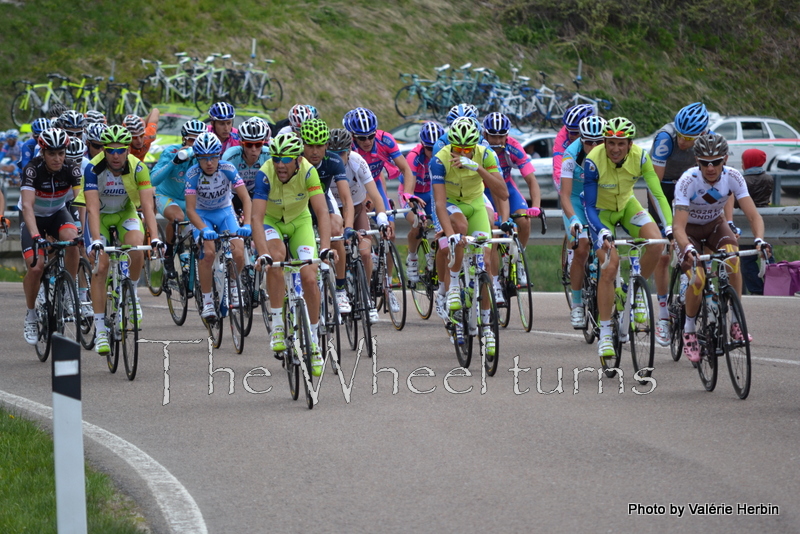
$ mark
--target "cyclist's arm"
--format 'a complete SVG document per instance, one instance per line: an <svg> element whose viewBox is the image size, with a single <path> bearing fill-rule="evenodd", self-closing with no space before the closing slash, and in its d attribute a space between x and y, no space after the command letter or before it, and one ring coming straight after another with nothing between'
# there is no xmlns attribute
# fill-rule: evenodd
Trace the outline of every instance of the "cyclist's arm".
<svg viewBox="0 0 800 534"><path fill-rule="evenodd" d="M575 215L575 211L573 208L571 199L573 180L571 172L567 174L566 170L562 170L561 179L561 190L559 194L562 210L567 219L572 219ZM561 169L564 169L563 164Z"/></svg>
<svg viewBox="0 0 800 534"><path fill-rule="evenodd" d="M5 197L2 191L2 189L0 189L0 217L4 217L5 212L6 208L6 204Z"/></svg>
<svg viewBox="0 0 800 534"><path fill-rule="evenodd" d="M252 202L248 191L246 186L243 182L241 183L233 189L241 201L242 205L243 214L243 218L244 224L249 224L246 222L251 220L252 208ZM262 224L263 222L263 216L262 218Z"/></svg>
<svg viewBox="0 0 800 534"><path fill-rule="evenodd" d="M144 121L146 126L150 126L152 123L155 127L151 135L149 131L147 134L149 135L155 136L157 131L157 127L160 117L160 111L157 107L153 107L150 112L147 116Z"/></svg>
<svg viewBox="0 0 800 534"><path fill-rule="evenodd" d="M157 187L167 179L178 165L174 164L173 160L178 150L176 149L168 148L162 152L157 163L153 167L150 173L151 183Z"/></svg>
<svg viewBox="0 0 800 534"><path fill-rule="evenodd" d="M743 211L749 222L754 238L764 239L764 225L763 220L755 205L755 204L751 197L748 196L738 199L740 209Z"/></svg>
<svg viewBox="0 0 800 534"><path fill-rule="evenodd" d="M202 233L202 231L207 225L198 214L196 210L197 196L196 190L198 181L199 173L191 172L187 174L185 190L186 214L188 219L196 229Z"/></svg>
<svg viewBox="0 0 800 534"><path fill-rule="evenodd" d="M659 181L663 181L666 163L674 149L672 136L665 132L661 132L655 138L649 152L653 166Z"/></svg>
<svg viewBox="0 0 800 534"><path fill-rule="evenodd" d="M561 173L562 162L565 148L569 137L566 126L562 126L557 135L554 141L553 148L553 156L552 160L553 166L553 180L556 187L560 192L562 174Z"/></svg>
<svg viewBox="0 0 800 534"><path fill-rule="evenodd" d="M320 240L320 250L330 248L331 229L327 203L325 199L325 195L319 194L310 197L309 202L311 207L316 215L318 232Z"/></svg>
<svg viewBox="0 0 800 534"><path fill-rule="evenodd" d="M643 156L642 171L644 179L650 191L658 203L658 207L657 211L664 227L672 226L672 216L670 204L663 192L659 179L654 169L649 154L645 153Z"/></svg>
<svg viewBox="0 0 800 534"><path fill-rule="evenodd" d="M416 177L408 163L404 157L401 155L394 158L394 163L401 172L403 176L403 181L404 191L413 196L416 186Z"/></svg>
<svg viewBox="0 0 800 534"><path fill-rule="evenodd" d="M485 186L488 187L495 201L507 200L509 196L508 190L502 175L498 172L499 166L496 155L493 150L485 150L483 165L479 165L477 172L481 177Z"/></svg>
<svg viewBox="0 0 800 534"><path fill-rule="evenodd" d="M20 193L23 219L29 231L31 236L41 234L36 224L36 219L34 210L35 196L35 191L31 188L21 189Z"/></svg>
<svg viewBox="0 0 800 534"><path fill-rule="evenodd" d="M733 221L733 211L734 207L735 195L730 195L723 209L723 213L726 221Z"/></svg>
<svg viewBox="0 0 800 534"><path fill-rule="evenodd" d="M673 235L681 251L685 250L686 246L690 243L686 230L686 225L688 221L689 211L689 206L684 204L675 204L675 212L673 220ZM702 251L698 251L698 253L702 253Z"/></svg>
<svg viewBox="0 0 800 534"><path fill-rule="evenodd" d="M445 168L440 159L435 155L431 160L429 168L431 179L434 202L437 217L443 230L445 235L449 236L453 234L453 230L447 209L447 195L445 181Z"/></svg>
<svg viewBox="0 0 800 534"><path fill-rule="evenodd" d="M386 206L384 205L382 196L380 195L373 179L368 182L363 184L366 190L368 198L372 201L375 213L386 212Z"/></svg>
<svg viewBox="0 0 800 534"><path fill-rule="evenodd" d="M259 255L268 254L268 249L264 227L264 221L270 189L266 175L261 169L256 174L251 213L251 224L252 236L256 246Z"/></svg>
<svg viewBox="0 0 800 534"><path fill-rule="evenodd" d="M156 239L158 236L158 227L155 215L155 209L154 188L150 187L139 191L142 211L144 215L144 221L151 239ZM145 245L149 245L151 243L145 243Z"/></svg>
<svg viewBox="0 0 800 534"><path fill-rule="evenodd" d="M595 235L599 235L602 230L608 230L601 222L599 218L599 211L596 206L598 194L598 186L599 174L596 166L592 160L588 158L584 160L584 192L586 216ZM605 157L604 154L600 157Z"/></svg>
<svg viewBox="0 0 800 534"><path fill-rule="evenodd" d="M352 228L354 223L354 208L348 180L341 180L335 182L337 188L339 199L342 204L342 209L341 209L344 227L347 228ZM372 184L374 188L374 180Z"/></svg>

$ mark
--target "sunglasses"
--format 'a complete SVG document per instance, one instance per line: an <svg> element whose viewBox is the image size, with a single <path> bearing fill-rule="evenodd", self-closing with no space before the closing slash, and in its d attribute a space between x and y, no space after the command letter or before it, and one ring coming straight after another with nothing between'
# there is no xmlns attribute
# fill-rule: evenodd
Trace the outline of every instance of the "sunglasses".
<svg viewBox="0 0 800 534"><path fill-rule="evenodd" d="M423 145L424 150L427 150L432 151L434 147L432 146Z"/></svg>
<svg viewBox="0 0 800 534"><path fill-rule="evenodd" d="M200 161L201 160L206 162L210 162L214 160L218 160L220 157L219 155L206 155L204 156L196 156L196 159Z"/></svg>
<svg viewBox="0 0 800 534"><path fill-rule="evenodd" d="M623 131L618 131L608 130L604 133L604 137L619 138L626 138L628 137L627 133Z"/></svg>
<svg viewBox="0 0 800 534"><path fill-rule="evenodd" d="M595 146L603 143L603 139L582 139L583 143L591 146Z"/></svg>
<svg viewBox="0 0 800 534"><path fill-rule="evenodd" d="M680 133L676 133L678 138L688 142L694 142L700 136L687 136Z"/></svg>
<svg viewBox="0 0 800 534"><path fill-rule="evenodd" d="M271 157L273 163L279 163L288 164L297 159L297 156L284 156L276 155Z"/></svg>
<svg viewBox="0 0 800 534"><path fill-rule="evenodd" d="M467 146L462 146L452 145L452 151L457 154L465 154L471 152L475 147L475 145Z"/></svg>
<svg viewBox="0 0 800 534"><path fill-rule="evenodd" d="M719 158L714 160L705 160L699 159L697 160L700 166L702 167L706 166L711 165L715 167L722 165L722 164L724 160L724 156L723 158Z"/></svg>
<svg viewBox="0 0 800 534"><path fill-rule="evenodd" d="M103 149L104 147L104 145L100 143L90 142L89 145L93 148L97 150Z"/></svg>
<svg viewBox="0 0 800 534"><path fill-rule="evenodd" d="M128 149L128 147L120 147L118 148L105 148L105 152L108 154L113 155L120 155L125 153Z"/></svg>
<svg viewBox="0 0 800 534"><path fill-rule="evenodd" d="M503 136L508 134L508 132L507 131L503 131L488 129L486 129L485 132L488 135L499 136Z"/></svg>
<svg viewBox="0 0 800 534"><path fill-rule="evenodd" d="M248 148L261 148L265 145L263 141L257 142L248 142L244 141L246 142L242 142L243 147Z"/></svg>
<svg viewBox="0 0 800 534"><path fill-rule="evenodd" d="M572 130L568 129L567 131L569 136L574 137L580 135L580 131L578 130Z"/></svg>
<svg viewBox="0 0 800 534"><path fill-rule="evenodd" d="M375 132L366 136L354 136L354 139L358 141L364 141L373 140L376 136Z"/></svg>

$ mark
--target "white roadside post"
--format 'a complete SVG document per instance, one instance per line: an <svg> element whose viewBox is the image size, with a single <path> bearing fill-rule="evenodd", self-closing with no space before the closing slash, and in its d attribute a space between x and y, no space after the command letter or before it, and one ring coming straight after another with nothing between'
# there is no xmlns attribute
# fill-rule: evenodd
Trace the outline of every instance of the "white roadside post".
<svg viewBox="0 0 800 534"><path fill-rule="evenodd" d="M52 379L53 401L53 424L57 517L58 534L86 534L87 530L83 441L80 366L80 344L54 332L52 339Z"/></svg>

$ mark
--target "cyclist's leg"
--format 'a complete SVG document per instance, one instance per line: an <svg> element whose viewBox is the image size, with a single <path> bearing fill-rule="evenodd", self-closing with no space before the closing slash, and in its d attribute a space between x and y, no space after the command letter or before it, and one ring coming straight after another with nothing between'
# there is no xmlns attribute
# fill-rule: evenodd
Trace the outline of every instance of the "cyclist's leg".
<svg viewBox="0 0 800 534"><path fill-rule="evenodd" d="M633 195L623 209L623 217L621 221L622 225L632 238L655 239L661 239L661 234L657 226L648 212L644 209L636 198ZM642 276L647 280L653 273L663 250L663 245L648 245L645 250L640 260L641 270Z"/></svg>
<svg viewBox="0 0 800 534"><path fill-rule="evenodd" d="M267 268L266 281L270 305L271 339L271 348L275 351L281 351L286 349L282 309L286 290L282 269ZM265 216L263 224L268 253L275 262L285 261L286 257L286 252L283 240L283 225L280 221Z"/></svg>
<svg viewBox="0 0 800 534"><path fill-rule="evenodd" d="M213 304L212 283L213 269L213 265L215 254L215 242L212 240L204 240L202 253L203 257L198 259L198 272L203 300L204 305ZM206 210L196 210L198 215L207 226L213 229L215 228L215 222L212 216L213 212ZM200 230L193 228L193 236L198 245L200 244Z"/></svg>
<svg viewBox="0 0 800 534"><path fill-rule="evenodd" d="M36 265L32 266L34 257L33 240L29 230L23 219L20 223L20 237L22 254L26 264L27 270L23 280L23 288L25 296L28 313L35 322L35 316L34 311L37 294L46 261L45 250L39 250ZM37 218L37 226L42 225L45 218Z"/></svg>
<svg viewBox="0 0 800 534"><path fill-rule="evenodd" d="M488 210L485 208L484 199L479 199L471 203L472 212L468 213L468 208L462 208L467 217L468 225L467 233L472 236L477 237L491 237L491 225ZM486 294L481 300L482 313L488 314L490 307L490 300ZM497 254L492 250L491 256L496 258ZM479 257L484 252L480 251L476 253ZM485 319L484 325L488 322L488 315ZM484 256L484 264L486 263Z"/></svg>
<svg viewBox="0 0 800 534"><path fill-rule="evenodd" d="M707 238L707 243L709 248L714 251L723 250L730 252L739 250L737 238L723 217L721 217L715 220L710 233ZM730 284L736 291L738 296L741 298L742 286L742 276L740 266L740 259L737 257L732 257L726 263Z"/></svg>
<svg viewBox="0 0 800 534"><path fill-rule="evenodd" d="M53 219L53 227L54 233L50 234L62 241L71 241L79 235L73 214L65 207L55 213ZM65 265L66 269L74 279L76 278L78 265L80 257L80 252L78 247L70 247L65 250Z"/></svg>
<svg viewBox="0 0 800 534"><path fill-rule="evenodd" d="M512 179L506 182L509 193L508 201L511 214L523 214L527 213L528 204ZM525 217L521 217L514 220L517 226L519 239L523 247L527 245L531 229L531 223L529 218Z"/></svg>
<svg viewBox="0 0 800 534"><path fill-rule="evenodd" d="M222 209L217 211L217 225L221 233L226 231L233 234L240 228L233 207L229 206L228 208ZM240 238L230 240L231 248L236 270L233 277L237 277L244 264L244 241Z"/></svg>
<svg viewBox="0 0 800 534"><path fill-rule="evenodd" d="M609 253L608 263L601 271L599 275L597 296L598 306L598 314L601 325L601 336L602 334L602 323L606 323L610 325L611 316L614 303L614 285L619 265L619 256L616 249L612 247ZM608 210L600 210L599 217L602 224L611 231L613 236L616 223L622 218L624 212L616 212ZM606 261L606 253L602 246L602 242L593 231L592 236L594 242L593 244L600 266Z"/></svg>

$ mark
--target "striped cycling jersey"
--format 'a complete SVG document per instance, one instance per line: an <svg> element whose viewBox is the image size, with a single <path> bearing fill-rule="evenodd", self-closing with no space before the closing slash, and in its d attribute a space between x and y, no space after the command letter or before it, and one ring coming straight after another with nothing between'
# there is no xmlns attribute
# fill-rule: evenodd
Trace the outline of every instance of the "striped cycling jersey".
<svg viewBox="0 0 800 534"><path fill-rule="evenodd" d="M232 206L232 192L238 187L244 185L233 165L226 161L220 159L217 171L211 175L206 175L198 164L191 167L186 176L185 196L192 195L196 196L196 210L218 210Z"/></svg>
<svg viewBox="0 0 800 534"><path fill-rule="evenodd" d="M259 156L253 165L248 165L244 158L244 149L241 145L232 147L224 152L222 159L232 164L236 169L240 177L244 183L251 197L254 191L256 176L259 170L270 156L269 149L266 143L262 148Z"/></svg>
<svg viewBox="0 0 800 534"><path fill-rule="evenodd" d="M702 225L719 218L731 194L738 200L749 195L746 183L740 172L732 167L724 166L718 181L713 184L706 182L700 169L696 166L684 172L676 184L674 204L689 207L688 223Z"/></svg>

